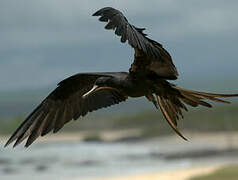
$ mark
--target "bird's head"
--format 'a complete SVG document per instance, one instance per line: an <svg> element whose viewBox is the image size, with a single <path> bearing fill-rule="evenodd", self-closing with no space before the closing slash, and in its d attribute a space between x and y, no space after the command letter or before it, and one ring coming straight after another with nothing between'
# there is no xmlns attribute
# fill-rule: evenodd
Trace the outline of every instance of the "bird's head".
<svg viewBox="0 0 238 180"><path fill-rule="evenodd" d="M112 90L116 88L113 88L115 83L114 82L112 77L102 77L98 78L95 82L94 85L91 90L90 90L82 96L84 98L100 90Z"/></svg>

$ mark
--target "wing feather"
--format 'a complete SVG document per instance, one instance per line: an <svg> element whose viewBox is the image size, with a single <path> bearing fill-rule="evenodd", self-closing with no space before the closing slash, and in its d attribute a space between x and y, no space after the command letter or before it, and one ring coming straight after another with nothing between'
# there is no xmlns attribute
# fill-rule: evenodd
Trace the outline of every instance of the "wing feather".
<svg viewBox="0 0 238 180"><path fill-rule="evenodd" d="M121 42L123 43L127 41L135 51L135 56L134 61L130 69L130 73L142 73L155 74L161 77L168 79L177 79L178 73L170 55L162 46L161 44L147 37L147 34L143 33L146 28L140 28L136 27L128 22L127 18L118 10L110 7L106 7L97 11L93 16L100 16L99 20L104 22L108 22L105 27L105 29L110 29L115 30L115 34L121 37Z"/></svg>
<svg viewBox="0 0 238 180"><path fill-rule="evenodd" d="M64 80L59 83L57 88L47 96L37 108L26 118L9 139L5 145L6 146L15 141L14 147L21 143L24 139L28 138L25 146L27 147L33 143L40 135L43 136L53 130L54 133L58 132L66 123L73 119L77 119L81 116L85 116L89 112L94 111L101 108L110 106L126 100L127 97L123 94L115 89L108 90L104 89L97 91L91 95L86 98L81 97L92 88L97 78L107 76L119 76L126 73L84 73L82 74L77 74L68 78Z"/></svg>
<svg viewBox="0 0 238 180"><path fill-rule="evenodd" d="M94 13L93 16L100 16L99 20L104 22L108 22L108 23L105 27L105 29L111 29L115 30L116 35L121 36L122 36L122 40L120 41L124 42L128 39L128 43L134 48L137 48L143 51L149 56L156 57L156 56L160 56L160 50L157 46L153 46L153 40L150 39L145 36L147 35L142 32L146 29L144 28L138 28L130 24L126 18L119 10L109 7L105 7ZM146 45L142 47L141 44L142 44ZM161 44L157 43L161 46L163 46Z"/></svg>
<svg viewBox="0 0 238 180"><path fill-rule="evenodd" d="M47 118L47 120L44 126L42 127L41 136L43 136L50 132L53 128L53 126L55 123L57 115L59 110L57 109L56 109L53 105L52 110L50 110L50 114Z"/></svg>

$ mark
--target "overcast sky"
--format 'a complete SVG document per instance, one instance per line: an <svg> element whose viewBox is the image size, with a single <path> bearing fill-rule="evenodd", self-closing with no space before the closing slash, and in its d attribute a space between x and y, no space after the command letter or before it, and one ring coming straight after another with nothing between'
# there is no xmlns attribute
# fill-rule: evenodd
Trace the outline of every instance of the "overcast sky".
<svg viewBox="0 0 238 180"><path fill-rule="evenodd" d="M98 22L97 17L90 16L101 7L110 6L120 9L127 17L130 22L139 27L146 27L146 33L153 39L163 44L164 46L171 54L180 74L180 79L179 84L183 85L183 82L208 81L214 82L220 80L221 84L229 79L235 84L234 87L238 88L237 82L238 70L238 32L238 0L211 0L207 1L189 0L104 0L97 1L89 0L42 0L38 1L26 0L0 0L0 91L24 89L29 89L42 88L56 84L59 81L66 77L79 72L92 71L127 71L133 58L133 50L126 44L121 44L118 37L115 36L113 32L104 30L105 23Z"/></svg>

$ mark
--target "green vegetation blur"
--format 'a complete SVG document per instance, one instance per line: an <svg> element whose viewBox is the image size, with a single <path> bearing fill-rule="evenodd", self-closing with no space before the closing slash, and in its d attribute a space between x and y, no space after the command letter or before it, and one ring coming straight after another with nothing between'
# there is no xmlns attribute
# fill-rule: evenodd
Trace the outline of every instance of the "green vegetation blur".
<svg viewBox="0 0 238 180"><path fill-rule="evenodd" d="M95 113L90 114L84 117L79 118L77 121L72 121L64 126L60 132L79 132L82 130L90 130L96 133L106 130L124 130L137 129L141 130L143 137L152 137L171 134L173 131L169 126L159 110L153 109L153 107L149 111L129 113L124 113L112 112L104 114L103 113L99 114ZM213 108L205 108L201 107L196 109L190 108L188 112L184 112L184 119L181 119L178 123L179 129L183 131L187 130L191 132L213 132L230 131L234 131L238 130L238 113L237 109L238 105L236 102L232 104L217 105ZM13 132L25 118L25 116L18 116L10 118L0 118L0 134L8 134Z"/></svg>
<svg viewBox="0 0 238 180"><path fill-rule="evenodd" d="M238 165L230 165L226 166L215 171L214 172L207 175L201 175L194 177L190 178L190 180L237 180L238 174Z"/></svg>

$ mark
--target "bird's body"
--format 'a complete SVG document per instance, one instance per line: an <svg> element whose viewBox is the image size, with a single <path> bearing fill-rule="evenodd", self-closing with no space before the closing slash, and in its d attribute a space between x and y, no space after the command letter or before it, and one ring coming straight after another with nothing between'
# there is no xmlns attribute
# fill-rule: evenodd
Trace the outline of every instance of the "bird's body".
<svg viewBox="0 0 238 180"><path fill-rule="evenodd" d="M127 96L136 98L139 97L145 96L146 94L150 93L152 84L153 84L152 80L146 77L138 76L132 75L134 74L126 73L125 76L119 79L115 78L115 82L114 87L115 87L119 90L126 94Z"/></svg>
<svg viewBox="0 0 238 180"><path fill-rule="evenodd" d="M112 72L90 73L80 73L72 76L60 82L55 90L51 92L29 116L22 123L9 139L5 146L15 141L14 147L21 143L24 139L28 138L25 146L27 147L33 143L39 136L43 136L52 131L57 132L68 122L73 119L76 120L81 116L85 116L88 112L94 111L101 108L110 106L125 101L129 96L134 98L144 96L155 105L156 108L160 108L166 120L176 133L184 139L187 139L177 130L177 120L181 117L183 117L182 110L188 111L185 104L195 107L199 105L207 107L211 107L211 105L203 100L208 100L226 103L228 102L218 98L227 97L238 96L238 94L215 94L199 92L180 88L167 81L177 79L178 73L176 68L169 53L163 48L161 44L149 38L143 32L145 28L138 28L130 24L123 14L119 11L113 8L108 7L99 10L92 16L100 16L99 21L109 22L104 28L115 30L115 34L121 37L121 42L128 42L134 49L134 60L128 72Z"/></svg>

